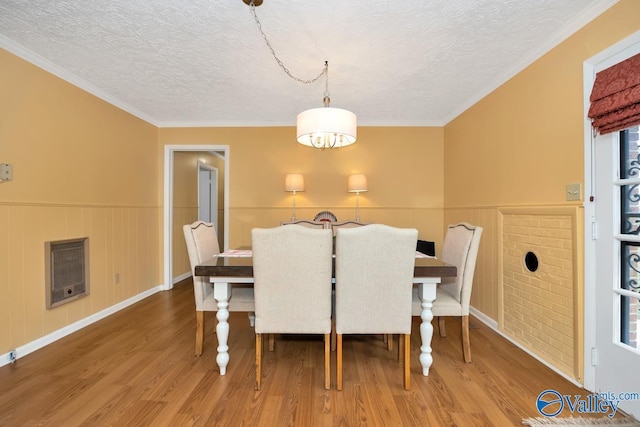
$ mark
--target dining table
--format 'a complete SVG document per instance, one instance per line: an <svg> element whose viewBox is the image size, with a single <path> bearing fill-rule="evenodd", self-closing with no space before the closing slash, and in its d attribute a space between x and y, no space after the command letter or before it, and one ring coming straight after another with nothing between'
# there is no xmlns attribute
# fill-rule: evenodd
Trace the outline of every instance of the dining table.
<svg viewBox="0 0 640 427"><path fill-rule="evenodd" d="M216 361L220 371L220 375L225 375L227 366L230 359L228 341L230 331L228 307L233 285L250 286L254 283L252 255L251 249L244 248L228 250L205 261L195 267L194 272L195 276L207 276L214 287L214 297L218 305L216 331L218 343ZM433 257L416 252L413 282L417 289L421 304L421 318L420 329L421 343L419 359L422 367L423 376L428 376L430 368L433 362L431 343L433 332L433 327L431 323L433 316L431 309L436 296L436 288L443 278L449 278L456 277L457 271L456 266L445 263ZM335 280L335 268L333 268L333 276Z"/></svg>

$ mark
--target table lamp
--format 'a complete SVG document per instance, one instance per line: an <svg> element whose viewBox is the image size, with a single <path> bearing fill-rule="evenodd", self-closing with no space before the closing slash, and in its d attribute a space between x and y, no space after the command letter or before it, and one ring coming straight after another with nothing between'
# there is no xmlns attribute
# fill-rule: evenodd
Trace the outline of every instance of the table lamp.
<svg viewBox="0 0 640 427"><path fill-rule="evenodd" d="M293 198L292 215L291 220L296 220L295 211L296 207L295 198L296 192L300 192L304 191L304 178L302 174L294 173L290 173L285 176L285 191L289 192L293 192Z"/></svg>
<svg viewBox="0 0 640 427"><path fill-rule="evenodd" d="M352 174L348 176L348 192L356 192L356 216L355 220L360 222L359 209L359 193L368 191L367 179L365 174L358 173L356 174Z"/></svg>

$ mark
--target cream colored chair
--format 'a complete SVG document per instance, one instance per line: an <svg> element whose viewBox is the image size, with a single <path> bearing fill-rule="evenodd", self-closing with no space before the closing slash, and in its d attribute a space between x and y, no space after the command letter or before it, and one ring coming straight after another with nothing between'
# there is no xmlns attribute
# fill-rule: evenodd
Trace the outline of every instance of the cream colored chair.
<svg viewBox="0 0 640 427"><path fill-rule="evenodd" d="M299 225L311 228L315 228L322 229L329 228L330 224L324 221L318 221L299 219L301 220L296 220L282 221L280 225Z"/></svg>
<svg viewBox="0 0 640 427"><path fill-rule="evenodd" d="M320 221L304 219L298 219L294 220L282 221L280 225L298 225L310 228L323 229L327 229L331 228L331 223L326 221ZM274 334L269 334L269 351L273 351L275 344L275 338ZM335 349L335 344L332 335L332 349Z"/></svg>
<svg viewBox="0 0 640 427"><path fill-rule="evenodd" d="M315 229L297 225L291 225L267 229L256 228L252 230L253 267L254 273L256 350L256 391L261 389L262 345L262 334L324 334L324 351L325 390L330 388L330 363L329 340L331 324L332 235L329 229Z"/></svg>
<svg viewBox="0 0 640 427"><path fill-rule="evenodd" d="M326 222L332 230L333 236L335 237L338 229L345 228L351 228L363 226L368 224L359 221L353 220L344 220L346 221L332 222ZM335 327L332 328L331 347L332 351L336 351L336 346ZM389 341L389 349L392 349L391 342L393 341ZM334 302L333 306L335 307L335 291L334 294ZM385 342L387 342L387 335L384 336Z"/></svg>
<svg viewBox="0 0 640 427"><path fill-rule="evenodd" d="M465 363L471 363L471 357L469 331L469 310L473 279L481 236L483 231L482 227L470 225L466 222L453 225L449 225L443 245L441 260L457 267L457 277L445 280L437 287L436 298L433 303L432 312L438 319L439 332L442 337L446 337L445 322L445 317L450 316L461 317L462 329L462 344ZM422 307L417 293L414 289L412 314L420 317Z"/></svg>
<svg viewBox="0 0 640 427"><path fill-rule="evenodd" d="M214 297L213 286L209 281L207 277L195 276L195 266L207 260L220 253L216 232L213 224L201 221L197 221L191 224L184 225L183 230L193 277L196 312L196 332L195 355L200 356L203 350L204 334L204 311L210 311L214 312L218 311L217 303ZM251 319L254 306L253 288L238 288L234 287L229 302L228 311L248 312Z"/></svg>
<svg viewBox="0 0 640 427"><path fill-rule="evenodd" d="M338 229L345 228L349 228L358 227L366 225L368 225L368 223L364 223L359 221L353 220L345 220L347 221L343 221L330 223L333 233L334 237L336 234Z"/></svg>
<svg viewBox="0 0 640 427"><path fill-rule="evenodd" d="M400 348L404 347L404 386L407 391L410 387L410 358L411 304L416 243L418 234L417 229L402 229L380 224L372 224L360 227L339 229L336 236L335 287L335 320L337 340L337 388L341 391L343 386L342 345L342 335L347 334L402 334Z"/></svg>

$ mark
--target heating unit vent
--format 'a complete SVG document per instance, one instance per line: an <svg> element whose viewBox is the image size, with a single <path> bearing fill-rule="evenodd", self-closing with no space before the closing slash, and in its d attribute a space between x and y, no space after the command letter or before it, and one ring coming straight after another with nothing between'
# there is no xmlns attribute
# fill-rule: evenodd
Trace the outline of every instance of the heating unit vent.
<svg viewBox="0 0 640 427"><path fill-rule="evenodd" d="M52 308L89 294L89 258L88 237L68 240L45 242L45 247L46 303L47 308Z"/></svg>

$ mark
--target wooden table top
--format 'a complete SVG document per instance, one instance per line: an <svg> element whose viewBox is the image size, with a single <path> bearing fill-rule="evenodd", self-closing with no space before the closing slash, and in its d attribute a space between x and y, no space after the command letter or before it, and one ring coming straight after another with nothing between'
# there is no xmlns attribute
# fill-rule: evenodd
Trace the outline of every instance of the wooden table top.
<svg viewBox="0 0 640 427"><path fill-rule="evenodd" d="M253 268L252 257L214 257L195 267L195 276L253 277ZM456 266L448 264L433 258L415 258L414 277L456 277L457 273Z"/></svg>

